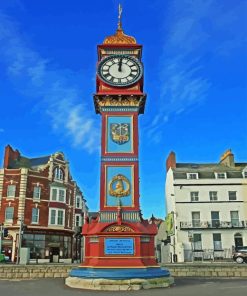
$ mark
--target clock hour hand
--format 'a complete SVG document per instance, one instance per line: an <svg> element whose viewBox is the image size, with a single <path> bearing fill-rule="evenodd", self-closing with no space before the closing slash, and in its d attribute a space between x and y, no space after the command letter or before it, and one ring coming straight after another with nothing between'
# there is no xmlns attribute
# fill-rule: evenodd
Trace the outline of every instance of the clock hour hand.
<svg viewBox="0 0 247 296"><path fill-rule="evenodd" d="M122 70L122 58L119 59L118 67L118 71L121 72Z"/></svg>

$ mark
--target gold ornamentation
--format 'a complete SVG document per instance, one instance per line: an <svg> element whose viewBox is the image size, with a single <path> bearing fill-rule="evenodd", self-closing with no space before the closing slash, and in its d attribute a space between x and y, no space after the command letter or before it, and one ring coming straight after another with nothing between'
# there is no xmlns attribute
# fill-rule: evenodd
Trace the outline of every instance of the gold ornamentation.
<svg viewBox="0 0 247 296"><path fill-rule="evenodd" d="M115 176L114 176L110 182L109 185L109 193L111 196L120 197L128 196L130 193L130 183L128 179L124 176L120 174L119 174Z"/></svg>
<svg viewBox="0 0 247 296"><path fill-rule="evenodd" d="M126 106L138 107L143 104L143 100L135 97L120 97L116 98L110 97L106 97L102 99L96 98L96 100L97 104L101 107L108 106Z"/></svg>
<svg viewBox="0 0 247 296"><path fill-rule="evenodd" d="M137 44L136 39L134 37L126 35L123 31L122 28L121 29L117 29L116 33L113 35L106 37L103 43L104 44Z"/></svg>
<svg viewBox="0 0 247 296"><path fill-rule="evenodd" d="M135 231L131 228L127 226L119 225L114 225L109 227L104 231L107 232L133 232Z"/></svg>

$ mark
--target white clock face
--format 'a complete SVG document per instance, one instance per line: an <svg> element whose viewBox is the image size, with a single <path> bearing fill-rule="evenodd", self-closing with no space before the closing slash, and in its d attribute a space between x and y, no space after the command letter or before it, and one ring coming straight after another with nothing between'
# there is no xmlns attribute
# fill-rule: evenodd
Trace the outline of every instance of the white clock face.
<svg viewBox="0 0 247 296"><path fill-rule="evenodd" d="M109 56L104 59L99 63L98 68L98 74L101 80L102 80L108 84L116 86L127 86L133 84L138 81L141 77L143 72L141 63L135 58L130 56L124 55L112 55L114 56Z"/></svg>

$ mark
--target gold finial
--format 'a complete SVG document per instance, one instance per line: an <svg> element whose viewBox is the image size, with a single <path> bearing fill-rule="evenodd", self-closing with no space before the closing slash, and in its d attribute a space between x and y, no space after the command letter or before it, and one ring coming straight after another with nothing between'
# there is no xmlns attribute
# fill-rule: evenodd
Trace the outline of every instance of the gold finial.
<svg viewBox="0 0 247 296"><path fill-rule="evenodd" d="M122 27L122 8L121 4L119 4L118 11L118 25L116 33L114 35L106 37L103 43L104 44L136 44L136 41L134 37L130 36L124 34Z"/></svg>
<svg viewBox="0 0 247 296"><path fill-rule="evenodd" d="M122 8L121 4L119 4L118 11L119 12L118 17L118 29L122 30Z"/></svg>

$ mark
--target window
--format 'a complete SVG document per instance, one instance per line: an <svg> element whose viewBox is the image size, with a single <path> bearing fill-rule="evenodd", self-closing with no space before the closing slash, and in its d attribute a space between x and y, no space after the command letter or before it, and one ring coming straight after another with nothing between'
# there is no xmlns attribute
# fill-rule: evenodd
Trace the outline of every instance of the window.
<svg viewBox="0 0 247 296"><path fill-rule="evenodd" d="M76 196L76 208L81 208L81 196Z"/></svg>
<svg viewBox="0 0 247 296"><path fill-rule="evenodd" d="M32 219L31 223L35 224L36 222L36 225L39 221L39 209L37 208L32 208Z"/></svg>
<svg viewBox="0 0 247 296"><path fill-rule="evenodd" d="M198 173L187 173L187 179L198 179Z"/></svg>
<svg viewBox="0 0 247 296"><path fill-rule="evenodd" d="M65 210L64 209L60 209L50 208L49 211L49 225L65 226L64 225Z"/></svg>
<svg viewBox="0 0 247 296"><path fill-rule="evenodd" d="M218 200L217 191L210 191L209 193L210 201L217 201Z"/></svg>
<svg viewBox="0 0 247 296"><path fill-rule="evenodd" d="M195 227L200 227L200 212L192 212L192 226Z"/></svg>
<svg viewBox="0 0 247 296"><path fill-rule="evenodd" d="M237 191L228 191L229 201L233 201L237 199L236 192Z"/></svg>
<svg viewBox="0 0 247 296"><path fill-rule="evenodd" d="M199 192L190 192L191 201L194 202L199 200Z"/></svg>
<svg viewBox="0 0 247 296"><path fill-rule="evenodd" d="M66 189L58 188L51 188L51 196L50 200L54 201L65 202Z"/></svg>
<svg viewBox="0 0 247 296"><path fill-rule="evenodd" d="M247 178L247 170L245 169L242 174L243 174L243 178Z"/></svg>
<svg viewBox="0 0 247 296"><path fill-rule="evenodd" d="M238 211L230 211L231 221L232 226L240 226L239 218L239 214Z"/></svg>
<svg viewBox="0 0 247 296"><path fill-rule="evenodd" d="M202 245L201 234L193 234L193 248L195 251L199 251L202 250Z"/></svg>
<svg viewBox="0 0 247 296"><path fill-rule="evenodd" d="M221 234L219 233L215 233L214 232L213 237L214 250L222 250Z"/></svg>
<svg viewBox="0 0 247 296"><path fill-rule="evenodd" d="M226 173L217 173L215 174L217 179L226 179Z"/></svg>
<svg viewBox="0 0 247 296"><path fill-rule="evenodd" d="M15 197L16 185L8 185L7 190L7 197Z"/></svg>
<svg viewBox="0 0 247 296"><path fill-rule="evenodd" d="M58 200L61 202L65 202L65 190L63 190L59 189L58 192Z"/></svg>
<svg viewBox="0 0 247 296"><path fill-rule="evenodd" d="M75 216L75 226L81 226L81 215L77 214Z"/></svg>
<svg viewBox="0 0 247 296"><path fill-rule="evenodd" d="M63 180L64 178L64 174L62 169L58 167L56 167L54 171L54 179L59 180Z"/></svg>
<svg viewBox="0 0 247 296"><path fill-rule="evenodd" d="M219 213L218 211L212 211L211 214L212 227L218 227L220 226Z"/></svg>
<svg viewBox="0 0 247 296"><path fill-rule="evenodd" d="M15 207L6 207L5 214L5 221L8 222L13 222L14 208Z"/></svg>
<svg viewBox="0 0 247 296"><path fill-rule="evenodd" d="M33 198L36 199L40 199L41 191L41 187L39 186L35 186L33 192Z"/></svg>

